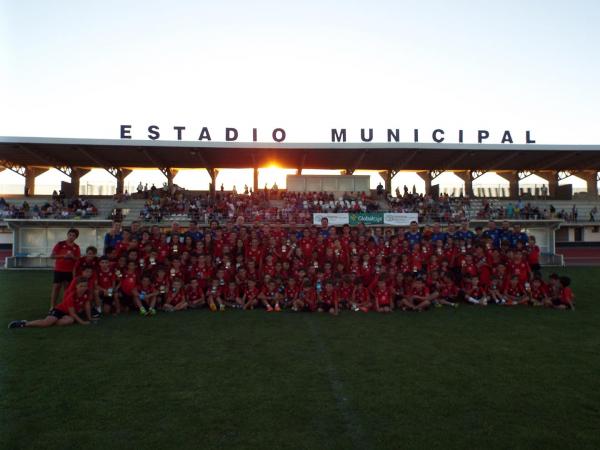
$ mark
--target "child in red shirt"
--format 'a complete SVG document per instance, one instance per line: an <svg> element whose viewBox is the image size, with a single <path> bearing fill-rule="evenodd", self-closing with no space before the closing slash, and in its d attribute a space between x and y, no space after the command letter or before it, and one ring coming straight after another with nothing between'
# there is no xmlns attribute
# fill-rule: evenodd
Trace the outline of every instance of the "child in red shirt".
<svg viewBox="0 0 600 450"><path fill-rule="evenodd" d="M221 287L218 279L214 278L210 283L209 287L206 291L206 295L205 295L207 303L211 311L215 311L219 309L224 312L225 308L225 305L223 301L223 288Z"/></svg>
<svg viewBox="0 0 600 450"><path fill-rule="evenodd" d="M141 315L155 315L156 313L155 306L158 293L153 285L149 274L142 275L141 281L134 291L134 303L139 310Z"/></svg>
<svg viewBox="0 0 600 450"><path fill-rule="evenodd" d="M253 279L247 279L247 286L242 297L243 310L253 309L258 305L258 296L260 292L256 287L256 281Z"/></svg>
<svg viewBox="0 0 600 450"><path fill-rule="evenodd" d="M559 278L561 288L560 293L559 302L554 302L554 308L559 309L568 309L575 310L574 301L575 297L570 286L571 281L569 277L563 276Z"/></svg>
<svg viewBox="0 0 600 450"><path fill-rule="evenodd" d="M224 290L223 295L224 304L228 307L233 308L240 308L243 306L241 298L239 294L239 290L235 281L230 281Z"/></svg>
<svg viewBox="0 0 600 450"><path fill-rule="evenodd" d="M188 302L188 307L194 309L203 307L206 304L203 290L201 287L197 278L192 278L189 285L186 288L186 294Z"/></svg>
<svg viewBox="0 0 600 450"><path fill-rule="evenodd" d="M182 279L176 278L172 281L172 286L167 296L163 309L168 312L178 311L187 309L188 305L183 287Z"/></svg>
<svg viewBox="0 0 600 450"><path fill-rule="evenodd" d="M479 283L479 276L474 276L469 280L471 280L470 284L465 293L466 295L466 300L470 303L482 306L487 306L488 298L485 290Z"/></svg>
<svg viewBox="0 0 600 450"><path fill-rule="evenodd" d="M310 281L305 279L302 289L292 304L292 310L297 311L304 311L311 312L316 310L317 304L317 298L315 290L313 289Z"/></svg>
<svg viewBox="0 0 600 450"><path fill-rule="evenodd" d="M113 269L111 269L108 257L104 256L100 258L99 267L97 274L97 280L95 296L97 301L102 305L104 314L110 314L113 310L116 281L116 276Z"/></svg>
<svg viewBox="0 0 600 450"><path fill-rule="evenodd" d="M325 284L325 288L318 294L317 311L322 312L328 312L333 315L337 315L339 313L338 304L338 294L334 287L332 280L328 280Z"/></svg>
<svg viewBox="0 0 600 450"><path fill-rule="evenodd" d="M374 290L372 291L374 300L375 308L376 312L383 312L387 313L392 312L393 308L393 292L387 287L386 283L386 279L384 276L380 276L376 286Z"/></svg>
<svg viewBox="0 0 600 450"><path fill-rule="evenodd" d="M72 286L66 290L62 302L55 306L44 319L35 320L31 321L23 320L14 321L9 324L9 328L37 327L42 328L53 326L64 326L76 323L83 325L87 325L91 323L91 310L90 301L92 294L89 289L88 283L88 279L84 277L77 278Z"/></svg>

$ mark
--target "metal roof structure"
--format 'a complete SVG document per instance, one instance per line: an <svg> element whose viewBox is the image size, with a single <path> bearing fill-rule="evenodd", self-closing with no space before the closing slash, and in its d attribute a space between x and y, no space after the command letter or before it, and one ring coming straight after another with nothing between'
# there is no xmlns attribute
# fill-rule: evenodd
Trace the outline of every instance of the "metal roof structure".
<svg viewBox="0 0 600 450"><path fill-rule="evenodd" d="M10 165L43 167L120 168L241 168L264 167L274 164L282 168L323 169L416 171L425 170L484 170L488 171L555 170L600 170L600 145L484 144L380 143L259 143L112 139L49 138L37 137L0 137L0 165Z"/></svg>

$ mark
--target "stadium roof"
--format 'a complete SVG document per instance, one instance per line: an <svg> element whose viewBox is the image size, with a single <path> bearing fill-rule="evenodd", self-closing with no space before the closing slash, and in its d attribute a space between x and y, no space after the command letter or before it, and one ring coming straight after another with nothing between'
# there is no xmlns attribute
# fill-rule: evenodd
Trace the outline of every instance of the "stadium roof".
<svg viewBox="0 0 600 450"><path fill-rule="evenodd" d="M383 143L263 143L139 140L133 140L13 137L0 137L0 166L3 161L22 166L104 168L114 167L135 168L243 168L277 166L286 168L370 170L487 170L491 171L512 170L600 170L600 145L477 144Z"/></svg>

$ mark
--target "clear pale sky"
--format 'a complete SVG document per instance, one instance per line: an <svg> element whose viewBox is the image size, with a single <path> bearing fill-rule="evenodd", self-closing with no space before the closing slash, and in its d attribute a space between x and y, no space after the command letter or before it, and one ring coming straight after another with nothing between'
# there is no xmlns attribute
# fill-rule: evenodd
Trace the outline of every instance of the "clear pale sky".
<svg viewBox="0 0 600 450"><path fill-rule="evenodd" d="M133 137L146 139L144 129L151 124L159 125L168 139L174 124L188 127L186 138L194 141L203 125L210 128L213 140L224 140L224 128L229 125L240 130L240 140L251 140L251 127L259 127L259 139L268 141L271 129L282 126L287 132L287 142L328 142L331 127L348 127L351 140L358 141L360 128L375 128L375 140L384 141L386 128L401 128L406 136L414 127L428 134L435 128L444 128L450 136L461 128L473 142L477 128L490 129L493 143L504 129L512 130L518 143L523 141L523 130L530 129L539 144L597 144L600 97L600 1L440 1L262 1L161 1L0 1L0 135L118 138L120 123L133 124ZM225 171L219 179L225 186L251 184L251 174ZM183 171L175 181L193 188L209 179L203 172ZM162 182L160 174L137 171L126 180L133 185L140 179ZM7 171L0 173L0 188L23 180ZM37 178L40 185L56 184L60 178L54 171ZM81 181L113 182L110 177L98 170ZM281 186L283 172L273 170L261 176L261 182L277 180ZM396 177L395 183L412 183L409 174Z"/></svg>

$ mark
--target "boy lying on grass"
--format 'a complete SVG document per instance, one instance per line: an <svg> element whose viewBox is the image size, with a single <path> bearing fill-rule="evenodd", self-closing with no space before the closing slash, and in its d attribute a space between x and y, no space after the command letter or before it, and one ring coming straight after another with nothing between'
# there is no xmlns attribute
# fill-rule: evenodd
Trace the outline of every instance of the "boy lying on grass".
<svg viewBox="0 0 600 450"><path fill-rule="evenodd" d="M87 277L79 277L75 281L65 292L62 302L51 309L45 318L31 321L23 320L14 321L9 324L9 328L38 327L42 328L54 326L64 326L76 323L83 325L88 325L91 321L91 306L90 302L91 298Z"/></svg>

